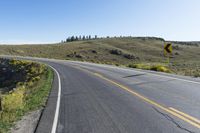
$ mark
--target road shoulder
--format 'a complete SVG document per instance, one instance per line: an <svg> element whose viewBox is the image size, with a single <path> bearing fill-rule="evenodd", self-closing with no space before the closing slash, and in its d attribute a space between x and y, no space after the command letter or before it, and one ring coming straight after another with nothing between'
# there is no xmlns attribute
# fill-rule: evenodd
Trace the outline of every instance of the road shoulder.
<svg viewBox="0 0 200 133"><path fill-rule="evenodd" d="M58 76L57 78L55 71L54 73L54 78L51 93L50 91L50 95L48 99L46 107L43 110L41 116L36 129L35 132L36 133L50 133L51 131L54 119L55 109L57 104L56 103L58 95Z"/></svg>

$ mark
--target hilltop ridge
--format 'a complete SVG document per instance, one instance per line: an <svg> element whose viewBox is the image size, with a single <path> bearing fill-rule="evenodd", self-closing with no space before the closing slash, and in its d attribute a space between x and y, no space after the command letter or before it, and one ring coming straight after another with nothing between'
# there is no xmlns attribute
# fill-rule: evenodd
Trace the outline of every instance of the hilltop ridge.
<svg viewBox="0 0 200 133"><path fill-rule="evenodd" d="M149 63L158 64L156 63L166 64L166 58L163 53L163 48L166 41L162 38L152 37L122 37L118 38L112 37L114 38L103 38L87 40L83 40L70 42L42 45L0 45L0 54L8 55L31 56L36 57L51 58L69 60L75 60L92 62L97 63L102 63L118 65L124 65L126 66L130 64L145 63ZM171 41L173 44L173 53L170 57L170 62L171 62L170 66L174 72L179 73L185 75L193 75L199 70L200 66L200 60L199 62L200 54L200 42L179 42Z"/></svg>

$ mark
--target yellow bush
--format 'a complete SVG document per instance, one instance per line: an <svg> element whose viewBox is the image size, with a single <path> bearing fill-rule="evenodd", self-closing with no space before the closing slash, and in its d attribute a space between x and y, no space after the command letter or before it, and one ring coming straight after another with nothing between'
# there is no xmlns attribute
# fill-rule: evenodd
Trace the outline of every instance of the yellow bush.
<svg viewBox="0 0 200 133"><path fill-rule="evenodd" d="M37 76L33 78L33 81L39 81L40 80L40 76Z"/></svg>
<svg viewBox="0 0 200 133"><path fill-rule="evenodd" d="M158 66L157 69L157 71L169 73L172 71L167 68L168 67L162 66Z"/></svg>
<svg viewBox="0 0 200 133"><path fill-rule="evenodd" d="M17 119L21 118L22 115L29 110L34 109L38 107L43 105L43 101L42 98L45 97L47 92L43 91L39 91L43 89L44 88L39 88L35 86L41 86L41 85L46 89L45 87L46 85L39 82L47 72L48 69L47 69L46 65L40 64L34 62L26 61L14 60L10 60L8 64L12 65L15 70L13 71L20 72L24 76L23 81L16 83L16 89L14 89L8 93L2 96L0 96L0 124L0 132L9 130L9 128ZM2 124L6 125L2 127L1 124Z"/></svg>
<svg viewBox="0 0 200 133"><path fill-rule="evenodd" d="M171 71L168 67L161 64L131 64L129 65L128 66L128 67L140 69L149 70L157 71L162 72L171 73Z"/></svg>
<svg viewBox="0 0 200 133"><path fill-rule="evenodd" d="M150 69L150 65L144 64L136 64L136 68L141 69L149 70Z"/></svg>
<svg viewBox="0 0 200 133"><path fill-rule="evenodd" d="M23 102L25 91L25 87L21 86L23 87L18 88L15 90L11 92L9 93L11 94L4 95L2 98L1 104L3 112L4 111L12 111L14 110L23 108L24 104Z"/></svg>
<svg viewBox="0 0 200 133"><path fill-rule="evenodd" d="M34 82L33 80L30 81L25 83L26 86L30 87L34 85L33 81Z"/></svg>
<svg viewBox="0 0 200 133"><path fill-rule="evenodd" d="M0 118L3 122L14 122L16 119L16 115L15 117L16 112L12 111L13 112L1 112L0 115L1 115Z"/></svg>

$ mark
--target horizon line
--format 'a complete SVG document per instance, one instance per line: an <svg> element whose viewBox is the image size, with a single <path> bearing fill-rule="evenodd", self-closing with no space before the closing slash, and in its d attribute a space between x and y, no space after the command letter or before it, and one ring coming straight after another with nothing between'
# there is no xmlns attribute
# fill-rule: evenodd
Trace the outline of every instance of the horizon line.
<svg viewBox="0 0 200 133"><path fill-rule="evenodd" d="M67 36L66 39L62 39L59 41L24 41L20 40L20 41L15 40L11 41L3 41L1 42L0 40L0 45L36 45L43 44L41 45L50 44L57 44L62 42L60 41L63 41L67 39ZM129 37L134 38L158 38L162 39L167 42L167 41L172 42L200 42L200 40L165 40L165 38L156 36L130 36L132 35L128 36L124 36L122 35L120 36L98 36L98 39L107 39L107 37L112 38L125 38ZM71 37L73 36L68 36ZM94 39L93 37L92 39Z"/></svg>

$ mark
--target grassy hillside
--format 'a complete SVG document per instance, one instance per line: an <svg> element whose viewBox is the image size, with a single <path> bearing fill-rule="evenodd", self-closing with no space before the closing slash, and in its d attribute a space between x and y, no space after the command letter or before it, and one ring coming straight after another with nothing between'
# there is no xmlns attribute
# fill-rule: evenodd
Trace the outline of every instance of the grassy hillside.
<svg viewBox="0 0 200 133"><path fill-rule="evenodd" d="M155 64L160 64L165 65L166 61L166 57L163 54L164 40L160 38L151 38L145 37L136 38L126 37L124 38L112 38L82 41L63 43L47 45L32 45L4 46L0 46L0 54L28 56L42 57L49 58L66 59L85 61L93 62L97 63L101 63L131 66L128 64L146 64L150 63L150 65ZM168 67L175 73L184 75L188 75L199 76L200 66L200 47L199 42L174 42L173 49L173 54L170 58L171 63Z"/></svg>

